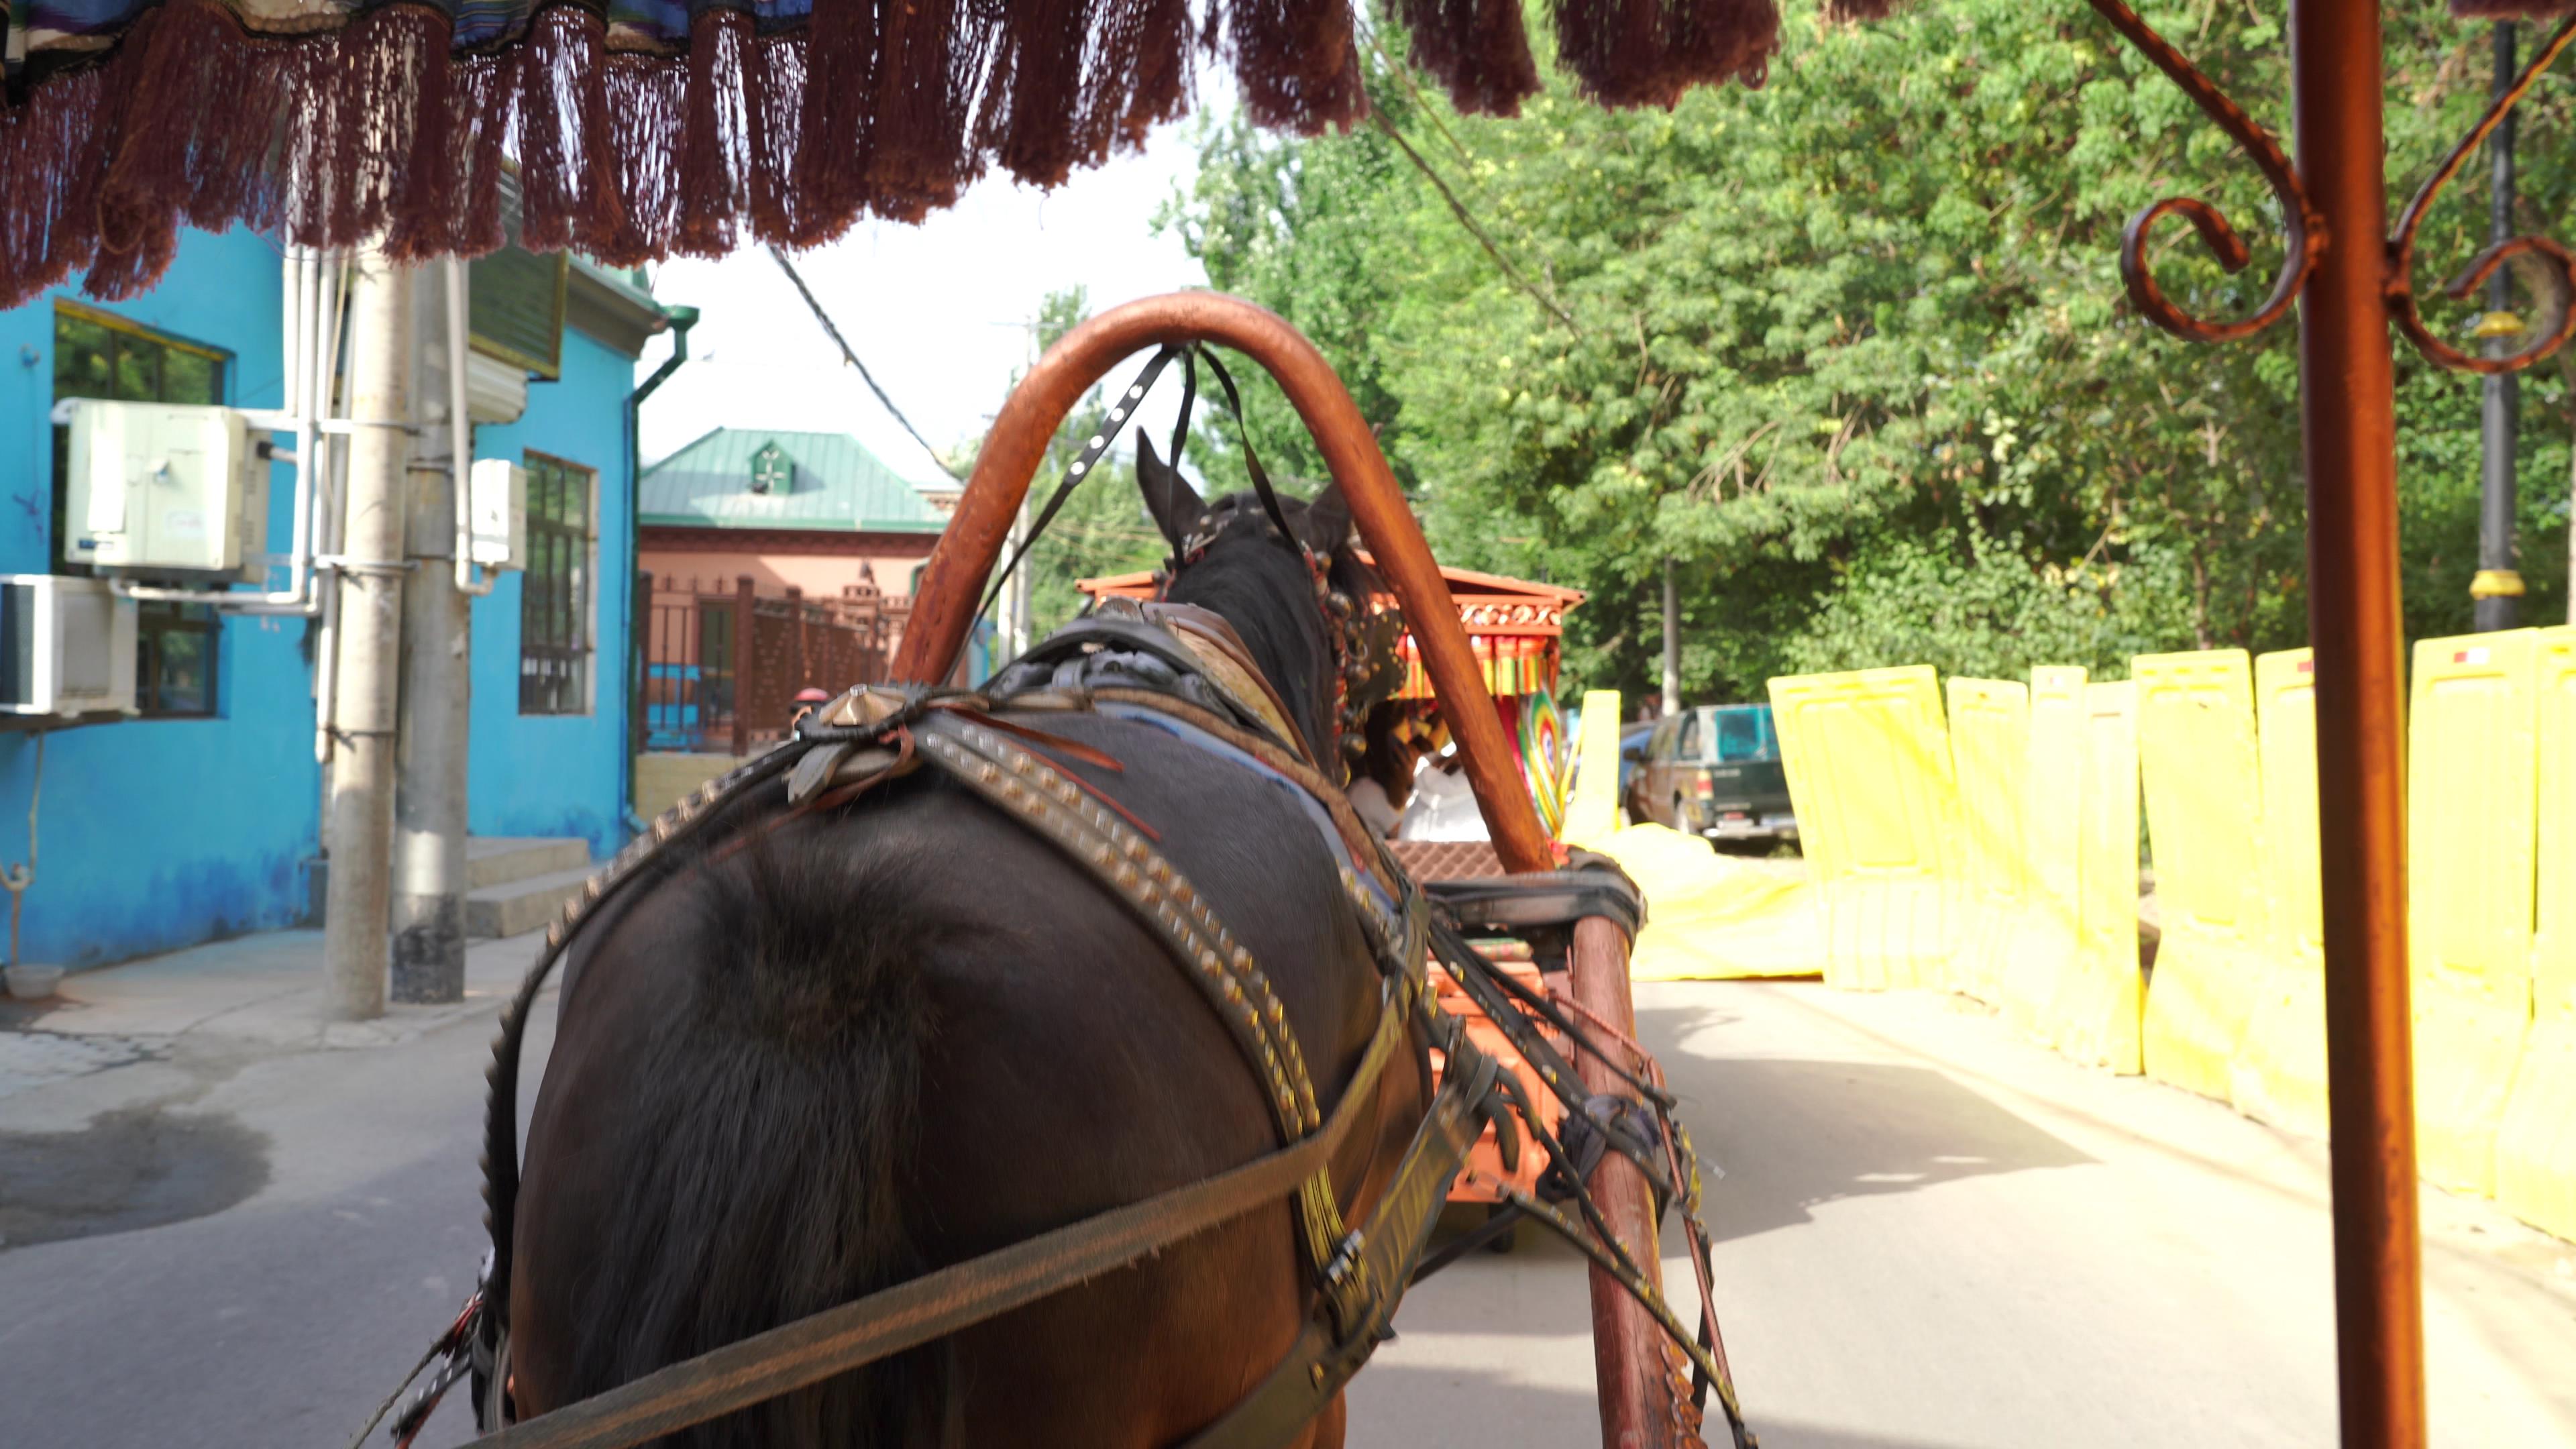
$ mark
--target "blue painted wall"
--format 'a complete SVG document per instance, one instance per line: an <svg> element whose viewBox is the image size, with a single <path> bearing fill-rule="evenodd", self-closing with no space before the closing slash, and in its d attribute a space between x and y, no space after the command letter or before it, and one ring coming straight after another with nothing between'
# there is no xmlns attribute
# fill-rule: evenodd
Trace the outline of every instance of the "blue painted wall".
<svg viewBox="0 0 2576 1449"><path fill-rule="evenodd" d="M312 632L304 620L228 617L220 646L216 718L97 724L51 733L44 749L37 880L25 899L22 957L85 967L304 921L310 906L307 864L319 854L320 772L313 755ZM523 718L517 714L518 578L510 574L474 610L471 827L477 834L578 835L599 855L621 843L631 542L622 406L633 381L632 360L576 331L566 332L562 381L531 384L529 411L517 425L479 429L480 454L515 459L528 447L598 469L601 490L595 708L585 717ZM217 235L186 231L166 280L145 298L104 308L160 331L227 352L227 404L272 408L282 403L281 259L269 239L239 230ZM50 567L54 298L69 290L0 314L0 572L44 572ZM25 860L37 751L33 735L0 733L0 862ZM292 535L292 468L281 465L271 477L271 549L282 549Z"/></svg>
<svg viewBox="0 0 2576 1449"><path fill-rule="evenodd" d="M636 379L633 359L575 330L565 335L560 380L531 382L529 409L518 423L477 429L476 456L520 460L529 449L594 470L598 535L592 597L596 647L591 662L591 711L580 716L523 716L519 712L520 577L505 573L491 595L474 603L469 821L476 836L581 836L597 858L613 852L626 838L624 791L628 734L627 643L633 608L633 522L629 509L630 460L622 410Z"/></svg>
<svg viewBox="0 0 2576 1449"><path fill-rule="evenodd" d="M157 951L229 934L291 925L305 914L304 862L317 851L319 798L305 620L231 618L220 642L216 718L138 721L55 732L45 743L37 879L26 895L22 950L26 959L79 966ZM148 296L104 309L185 339L227 351L226 402L237 407L276 407L282 403L281 261L268 240L239 230L220 235L186 232L165 281ZM0 570L39 573L50 569L54 307L51 295L0 315ZM30 735L0 735L0 854L23 861L38 747ZM273 547L291 535L292 472L279 466L270 487Z"/></svg>

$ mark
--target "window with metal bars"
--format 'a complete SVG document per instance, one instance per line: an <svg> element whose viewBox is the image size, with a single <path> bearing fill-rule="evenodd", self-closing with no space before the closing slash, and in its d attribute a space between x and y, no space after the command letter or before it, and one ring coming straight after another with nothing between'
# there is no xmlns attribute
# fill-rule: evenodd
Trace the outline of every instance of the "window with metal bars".
<svg viewBox="0 0 2576 1449"><path fill-rule="evenodd" d="M526 565L521 577L520 713L538 715L571 715L589 713L589 676L592 647L593 509L596 475L591 469L532 452L524 456L527 477Z"/></svg>
<svg viewBox="0 0 2576 1449"><path fill-rule="evenodd" d="M207 405L222 405L228 356L222 352L146 329L113 313L61 300L55 306L54 397ZM138 605L136 704L141 715L163 717L208 717L216 715L221 616L209 605L153 601ZM63 556L69 536L64 479L68 469L69 428L56 426L54 432L53 568L58 574L89 575L93 569Z"/></svg>

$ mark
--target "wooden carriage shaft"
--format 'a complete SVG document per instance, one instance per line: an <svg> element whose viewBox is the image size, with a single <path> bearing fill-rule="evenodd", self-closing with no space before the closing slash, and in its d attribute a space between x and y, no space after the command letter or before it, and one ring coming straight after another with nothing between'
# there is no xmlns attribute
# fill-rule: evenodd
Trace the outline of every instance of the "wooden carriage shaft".
<svg viewBox="0 0 2576 1449"><path fill-rule="evenodd" d="M2426 1438L2406 927L2403 631L2400 604L2384 161L2382 40L2378 0L2291 0L2297 173L2326 227L2327 243L2301 294L2300 320L2302 431L2309 496L2309 583L2315 690L2341 1425L2344 1449L2419 1449Z"/></svg>
<svg viewBox="0 0 2576 1449"><path fill-rule="evenodd" d="M1242 351L1269 370L1312 433L1381 572L1399 600L1458 740L1469 779L1504 865L1511 871L1543 870L1553 864L1545 835L1518 773L1516 744L1505 733L1446 585L1404 497L1356 406L1322 355L1287 322L1253 303L1211 292L1141 299L1094 317L1059 341L1016 388L995 420L958 507L927 564L893 672L898 681L928 681L944 677L972 627L977 602L1050 440L1073 405L1120 361L1156 346L1202 340Z"/></svg>

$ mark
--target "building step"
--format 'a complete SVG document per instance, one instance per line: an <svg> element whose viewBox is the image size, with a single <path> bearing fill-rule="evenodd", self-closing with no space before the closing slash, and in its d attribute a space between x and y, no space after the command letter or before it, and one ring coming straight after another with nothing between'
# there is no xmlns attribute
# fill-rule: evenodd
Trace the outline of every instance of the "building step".
<svg viewBox="0 0 2576 1449"><path fill-rule="evenodd" d="M514 936L546 926L593 872L587 863L578 867L472 890L465 898L465 930L469 938L490 938Z"/></svg>
<svg viewBox="0 0 2576 1449"><path fill-rule="evenodd" d="M576 838L476 837L467 840L467 890L474 891L533 879L589 865L590 851L586 841Z"/></svg>

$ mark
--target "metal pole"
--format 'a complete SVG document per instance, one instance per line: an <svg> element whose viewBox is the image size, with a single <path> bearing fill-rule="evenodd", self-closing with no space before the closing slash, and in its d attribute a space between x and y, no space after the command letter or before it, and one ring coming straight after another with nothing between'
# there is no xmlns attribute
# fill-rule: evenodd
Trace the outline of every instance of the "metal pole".
<svg viewBox="0 0 2576 1449"><path fill-rule="evenodd" d="M1660 1327L1613 1276L1595 1265L1588 1273L1599 1415L1607 1449L1699 1449L1700 1441L1687 1433L1677 1412L1686 1391L1677 1380ZM1633 1040L1635 1030L1626 936L1606 918L1586 916L1575 924L1569 957L1571 995L1578 1005ZM1604 1218L1649 1282L1661 1287L1660 1235L1652 1185L1632 1160L1616 1152L1604 1153L1589 1182ZM1587 1092L1626 1097L1630 1091L1609 1065L1586 1053L1577 1057L1578 1073Z"/></svg>
<svg viewBox="0 0 2576 1449"><path fill-rule="evenodd" d="M2515 526L2515 456L2518 422L2518 376L2505 372L2483 378L2482 421L2482 495L2478 572L2472 587L2475 630L2483 632L2516 627L2522 583L2516 569ZM2492 163L2490 241L2498 244L2513 238L2515 112L2507 111L2490 139ZM2494 92L2499 98L2508 93L2517 77L2515 25L2500 21L2494 28ZM2500 268L2489 281L2489 312L2508 313L2512 305L2511 268Z"/></svg>
<svg viewBox="0 0 2576 1449"><path fill-rule="evenodd" d="M1676 714L1680 707L1678 594L1674 561L1669 556L1663 560L1662 587L1661 712L1666 718Z"/></svg>
<svg viewBox="0 0 2576 1449"><path fill-rule="evenodd" d="M2309 495L2309 587L2315 682L2341 1429L2344 1449L2420 1449L2425 1440L2418 1224L2406 939L2404 669L2399 587L2391 348L2386 290L2382 39L2378 0L2292 0L2293 108L2299 173L2328 236L2300 305L2303 439Z"/></svg>
<svg viewBox="0 0 2576 1449"><path fill-rule="evenodd" d="M471 628L470 600L455 580L457 462L451 430L445 287L414 285L414 358L436 358L435 368L419 368L410 415L421 426L410 451L406 555L414 565L403 590L400 725L393 866L391 996L396 1002L437 1003L463 1000Z"/></svg>
<svg viewBox="0 0 2576 1449"><path fill-rule="evenodd" d="M394 807L394 758L401 608L404 591L404 481L409 445L404 416L411 368L409 278L378 252L356 258L352 306L351 420L343 563L340 570L337 681L330 727L336 743L330 787L330 859L325 919L326 1013L335 1020L363 1020L382 1015L386 992L389 863Z"/></svg>

